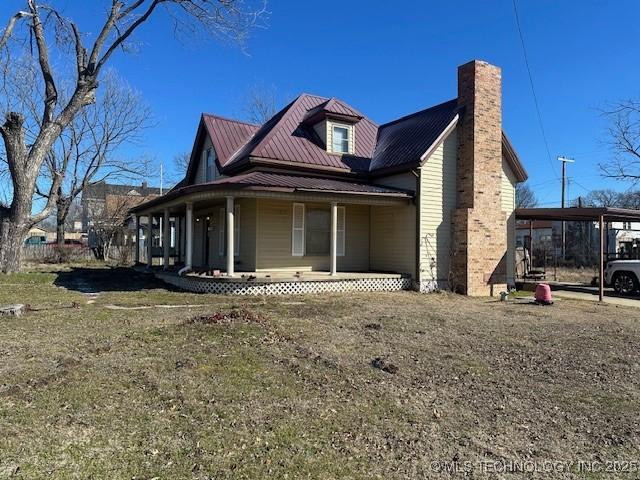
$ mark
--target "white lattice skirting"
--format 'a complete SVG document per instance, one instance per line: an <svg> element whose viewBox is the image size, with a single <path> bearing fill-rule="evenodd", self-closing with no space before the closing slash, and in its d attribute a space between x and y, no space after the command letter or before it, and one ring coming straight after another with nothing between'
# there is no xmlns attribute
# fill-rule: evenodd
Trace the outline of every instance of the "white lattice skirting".
<svg viewBox="0 0 640 480"><path fill-rule="evenodd" d="M156 273L156 277L167 283L187 291L199 293L208 293L234 295L280 295L322 293L384 291L395 291L412 289L412 282L410 278L373 278L351 279L324 281L309 281L257 283L219 281L189 277L181 277L169 274Z"/></svg>

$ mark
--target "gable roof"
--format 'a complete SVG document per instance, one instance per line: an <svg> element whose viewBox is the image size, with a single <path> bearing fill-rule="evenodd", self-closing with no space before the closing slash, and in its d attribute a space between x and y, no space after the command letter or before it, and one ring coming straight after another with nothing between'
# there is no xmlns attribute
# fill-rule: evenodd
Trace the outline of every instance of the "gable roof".
<svg viewBox="0 0 640 480"><path fill-rule="evenodd" d="M383 171L409 164L418 164L422 156L439 138L460 111L457 102L457 98L441 104L406 116L380 126L378 130L377 143L371 164L370 171Z"/></svg>
<svg viewBox="0 0 640 480"><path fill-rule="evenodd" d="M418 166L423 158L449 134L459 116L464 114L456 98L379 126L340 99L301 94L261 126L203 113L199 127L186 177L174 189L193 183L198 163L197 153L206 133L210 137L217 154L218 169L225 175L235 175L253 166L273 166L304 171L331 171L363 176L378 176L394 171L403 171ZM341 118L354 123L356 143L354 155L329 153L313 127L313 122L323 116ZM527 174L509 140L503 133L503 153L518 181L526 180Z"/></svg>
<svg viewBox="0 0 640 480"><path fill-rule="evenodd" d="M209 136L216 153L216 161L219 170L222 170L227 164L232 156L242 146L248 142L260 127L256 125L211 114L203 113L201 117L185 179L179 183L180 186L193 180L196 172L199 158L197 157L198 147L204 140L205 131Z"/></svg>
<svg viewBox="0 0 640 480"><path fill-rule="evenodd" d="M273 164L325 170L352 171L366 171L375 147L377 125L370 120L336 99L329 99L303 93L263 125L254 135L227 163L228 172L234 171L251 164ZM310 112L320 107L337 111L348 112L362 117L354 126L357 140L354 155L340 155L327 152L325 146L312 127L304 124L304 120Z"/></svg>

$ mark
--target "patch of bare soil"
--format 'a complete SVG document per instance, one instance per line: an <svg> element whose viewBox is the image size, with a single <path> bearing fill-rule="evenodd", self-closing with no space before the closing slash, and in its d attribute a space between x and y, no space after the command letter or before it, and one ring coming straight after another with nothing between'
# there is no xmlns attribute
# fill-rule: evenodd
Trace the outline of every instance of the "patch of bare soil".
<svg viewBox="0 0 640 480"><path fill-rule="evenodd" d="M185 321L186 324L194 324L217 325L236 323L249 323L266 324L266 319L264 316L244 307L236 308L229 311L218 311L213 313L195 316L190 318Z"/></svg>

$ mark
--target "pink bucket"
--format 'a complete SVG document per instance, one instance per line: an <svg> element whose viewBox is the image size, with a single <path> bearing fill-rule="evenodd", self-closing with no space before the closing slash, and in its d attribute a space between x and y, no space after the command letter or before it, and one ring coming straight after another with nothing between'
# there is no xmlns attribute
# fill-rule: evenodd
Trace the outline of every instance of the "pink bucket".
<svg viewBox="0 0 640 480"><path fill-rule="evenodd" d="M545 283L540 283L536 285L535 295L535 299L536 303L545 305L549 305L553 304L553 298L552 300L551 290L549 285Z"/></svg>

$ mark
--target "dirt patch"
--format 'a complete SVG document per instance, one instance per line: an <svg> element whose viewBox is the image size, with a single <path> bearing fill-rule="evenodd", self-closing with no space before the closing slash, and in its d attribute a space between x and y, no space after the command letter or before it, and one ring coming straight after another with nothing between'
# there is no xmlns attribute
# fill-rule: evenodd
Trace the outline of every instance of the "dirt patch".
<svg viewBox="0 0 640 480"><path fill-rule="evenodd" d="M209 314L194 316L184 322L186 324L221 325L235 323L249 323L266 324L266 319L264 316L244 307L240 308L232 309L229 311L220 311Z"/></svg>

